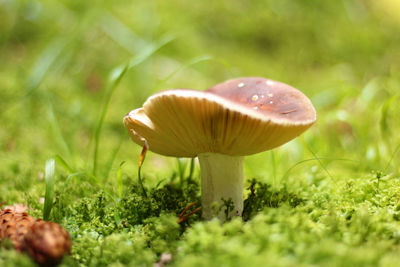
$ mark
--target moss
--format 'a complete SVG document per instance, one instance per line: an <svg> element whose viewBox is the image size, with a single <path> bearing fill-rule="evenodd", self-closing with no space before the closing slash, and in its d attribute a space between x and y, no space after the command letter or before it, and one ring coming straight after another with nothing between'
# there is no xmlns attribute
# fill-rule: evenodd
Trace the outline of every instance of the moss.
<svg viewBox="0 0 400 267"><path fill-rule="evenodd" d="M124 220L131 225L134 225L143 223L145 219L158 216L163 212L170 213L177 215L189 204L199 200L199 188L197 183L192 182L187 184L182 188L175 183L167 184L161 188L152 188L148 197L144 196L141 190L136 184L132 186L130 191L121 201L121 219Z"/></svg>
<svg viewBox="0 0 400 267"><path fill-rule="evenodd" d="M5 249L0 249L0 266L15 267L23 266L26 267L33 267L37 266L27 255L19 253L13 250Z"/></svg>
<svg viewBox="0 0 400 267"><path fill-rule="evenodd" d="M88 266L119 266L123 265L130 266L149 266L155 261L156 255L151 250L147 249L147 242L142 234L133 232L127 233L115 233L103 238L92 234L94 233L87 232L83 236L76 238L75 245L70 258L64 261L65 266L83 265Z"/></svg>
<svg viewBox="0 0 400 267"><path fill-rule="evenodd" d="M270 207L277 208L286 203L293 207L297 206L304 202L304 200L296 194L288 192L286 185L279 190L273 190L271 185L253 179L249 181L250 185L247 189L250 192L248 196L244 201L243 218L246 221L253 217L253 216L266 207Z"/></svg>

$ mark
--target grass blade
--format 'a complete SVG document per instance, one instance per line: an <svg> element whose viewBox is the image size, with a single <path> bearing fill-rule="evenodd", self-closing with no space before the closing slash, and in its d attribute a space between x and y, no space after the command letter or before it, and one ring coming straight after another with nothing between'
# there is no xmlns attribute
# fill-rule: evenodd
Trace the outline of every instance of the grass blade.
<svg viewBox="0 0 400 267"><path fill-rule="evenodd" d="M106 165L104 173L103 180L108 178L110 172L117 155L121 147L122 143L124 139L125 138L120 138L120 141L114 150L111 154L110 158L106 164L105 163L105 167Z"/></svg>
<svg viewBox="0 0 400 267"><path fill-rule="evenodd" d="M109 91L106 95L105 99L106 98L104 106L103 106L98 125L97 125L95 133L94 155L93 162L93 175L96 175L97 170L97 166L98 152L99 146L100 136L104 121L105 116L107 112L111 99L112 96L120 82L122 78L128 69L127 65L120 73L118 77L118 78L113 81Z"/></svg>
<svg viewBox="0 0 400 267"><path fill-rule="evenodd" d="M131 59L129 63L125 67L120 67L113 71L111 79L112 82L109 90L105 97L105 101L103 106L98 124L95 131L95 139L93 161L93 168L92 172L95 176L97 172L97 165L99 145L100 137L104 121L105 116L109 107L110 102L115 90L126 73L127 71L143 62L152 55L160 48L168 43L174 39L170 36L166 36L157 43L149 45L140 53Z"/></svg>
<svg viewBox="0 0 400 267"><path fill-rule="evenodd" d="M271 158L271 163L270 163L272 167L273 184L273 186L276 186L277 184L277 165L275 156L275 152L271 150L270 153L271 157L270 160Z"/></svg>
<svg viewBox="0 0 400 267"><path fill-rule="evenodd" d="M120 164L116 174L117 178L118 186L118 195L119 199L122 199L123 193L123 188L122 171L122 167L125 163L125 161L122 161Z"/></svg>
<svg viewBox="0 0 400 267"><path fill-rule="evenodd" d="M59 144L59 145L62 150L67 156L67 158L71 159L72 155L71 150L68 144L63 135L57 119L55 115L54 109L49 97L46 92L47 103L48 109L47 115L50 123L51 128L56 139Z"/></svg>
<svg viewBox="0 0 400 267"><path fill-rule="evenodd" d="M46 46L40 54L30 70L30 72L27 78L25 86L25 91L22 96L18 97L16 101L8 105L7 105L5 109L0 111L0 115L6 112L10 112L16 108L24 102L40 85L50 70L51 66L54 64L66 45L66 41L61 38L56 38Z"/></svg>
<svg viewBox="0 0 400 267"><path fill-rule="evenodd" d="M116 17L104 10L103 17L100 21L99 25L103 32L104 32L122 47L128 51L132 53L136 53L141 48L146 46L147 42L138 36L128 27L121 21Z"/></svg>
<svg viewBox="0 0 400 267"><path fill-rule="evenodd" d="M189 182L192 181L194 171L195 163L195 158L191 158L190 161L190 166L188 178L187 178Z"/></svg>
<svg viewBox="0 0 400 267"><path fill-rule="evenodd" d="M400 151L400 144L398 145L397 145L388 162L386 166L383 171L385 173L387 171L391 164L394 158L398 151Z"/></svg>
<svg viewBox="0 0 400 267"><path fill-rule="evenodd" d="M52 158L46 161L45 170L45 181L46 185L45 198L43 213L43 220L49 220L50 213L53 205L54 192L55 176L55 160L56 159Z"/></svg>
<svg viewBox="0 0 400 267"><path fill-rule="evenodd" d="M75 172L73 168L69 166L67 162L60 156L58 155L56 155L53 157L56 162L60 164L63 168L67 170L68 172L73 173Z"/></svg>
<svg viewBox="0 0 400 267"><path fill-rule="evenodd" d="M389 116L390 118L390 108L395 101L397 97L397 95L395 95L386 100L381 109L381 111L380 122L379 120L381 134L384 140L388 142L389 137L390 133Z"/></svg>
<svg viewBox="0 0 400 267"><path fill-rule="evenodd" d="M316 157L312 158L299 161L293 165L289 168L287 170L284 175L283 175L281 180L286 182L289 175L289 174L296 166L297 168L297 166L310 161L316 161L321 162L321 160L340 161L348 161L356 163L360 163L360 162L355 160L342 158L338 158L320 157Z"/></svg>
<svg viewBox="0 0 400 267"><path fill-rule="evenodd" d="M183 158L177 158L177 164L178 170L180 181L180 186L182 189L185 176L185 172L187 167L187 160Z"/></svg>
<svg viewBox="0 0 400 267"><path fill-rule="evenodd" d="M178 68L174 70L169 74L158 84L158 88L162 88L166 82L180 72L197 64L203 62L208 61L212 61L220 64L224 66L231 75L233 74L233 67L228 64L228 63L221 59L215 58L209 55L202 55L192 59L187 63L178 67Z"/></svg>
<svg viewBox="0 0 400 267"><path fill-rule="evenodd" d="M51 42L44 50L40 55L35 63L32 68L29 76L27 82L26 94L29 94L39 86L49 71L51 67L63 50L67 43L65 39L57 38Z"/></svg>
<svg viewBox="0 0 400 267"><path fill-rule="evenodd" d="M331 174L326 167L322 162L315 152L311 149L311 147L308 143L304 142L309 151L311 152L314 157L318 162L319 164L325 172L336 185L336 180Z"/></svg>

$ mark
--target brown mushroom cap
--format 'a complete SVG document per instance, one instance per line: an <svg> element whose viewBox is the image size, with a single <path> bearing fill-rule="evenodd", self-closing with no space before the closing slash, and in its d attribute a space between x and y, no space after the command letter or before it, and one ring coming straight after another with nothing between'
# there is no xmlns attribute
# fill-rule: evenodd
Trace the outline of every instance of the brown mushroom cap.
<svg viewBox="0 0 400 267"><path fill-rule="evenodd" d="M292 87L282 83L262 78L254 78L250 77L231 80L219 84L205 91L200 91L181 89L163 91L152 96L144 103L143 107L132 111L124 117L124 123L130 134L133 141L140 145L146 140L151 150L162 155L180 157L194 157L201 153L211 152L236 156L250 155L274 148L283 144L299 135L311 126L316 121L316 112L310 101L303 93Z"/></svg>

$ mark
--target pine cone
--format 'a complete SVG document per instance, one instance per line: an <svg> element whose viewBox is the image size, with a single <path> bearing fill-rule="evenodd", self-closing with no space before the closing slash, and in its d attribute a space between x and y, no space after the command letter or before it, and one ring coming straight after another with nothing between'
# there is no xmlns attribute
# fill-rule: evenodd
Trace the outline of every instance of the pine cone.
<svg viewBox="0 0 400 267"><path fill-rule="evenodd" d="M21 252L26 252L38 263L42 265L55 265L59 263L64 255L70 253L71 247L71 241L67 231L62 228L59 224L40 220L28 215L26 212L21 212L16 209L11 208L7 208L3 210L0 209L0 241L4 239L9 239L12 243L15 249Z"/></svg>
<svg viewBox="0 0 400 267"><path fill-rule="evenodd" d="M0 210L0 240L5 239L9 239L12 243L15 249L22 252L22 248L24 237L27 233L31 224L36 220L25 212L21 213L16 213L9 209L4 210Z"/></svg>
<svg viewBox="0 0 400 267"><path fill-rule="evenodd" d="M56 264L60 262L64 254L70 253L71 247L71 241L67 231L62 228L59 224L53 222L49 222L38 220L30 226L30 231L24 236L24 250L37 262L41 264L48 265L52 265Z"/></svg>

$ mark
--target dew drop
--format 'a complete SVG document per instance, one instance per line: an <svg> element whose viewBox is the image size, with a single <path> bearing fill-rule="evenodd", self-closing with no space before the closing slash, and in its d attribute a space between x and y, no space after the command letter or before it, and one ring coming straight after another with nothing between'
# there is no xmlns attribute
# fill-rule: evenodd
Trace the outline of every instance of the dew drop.
<svg viewBox="0 0 400 267"><path fill-rule="evenodd" d="M269 104L273 104L273 101L270 101Z"/></svg>
<svg viewBox="0 0 400 267"><path fill-rule="evenodd" d="M269 80L265 82L267 85L271 86L275 83L273 81Z"/></svg>
<svg viewBox="0 0 400 267"><path fill-rule="evenodd" d="M240 89L241 88L245 86L246 85L242 82L237 85Z"/></svg>
<svg viewBox="0 0 400 267"><path fill-rule="evenodd" d="M259 98L259 96L255 94L256 95L253 95L251 99L253 100L251 101L257 101Z"/></svg>
<svg viewBox="0 0 400 267"><path fill-rule="evenodd" d="M261 94L261 98L264 98L266 96L262 95Z"/></svg>
<svg viewBox="0 0 400 267"><path fill-rule="evenodd" d="M273 97L275 95L273 93L269 93L268 96L269 97Z"/></svg>
<svg viewBox="0 0 400 267"><path fill-rule="evenodd" d="M258 110L258 106L256 106L252 108L255 110Z"/></svg>

